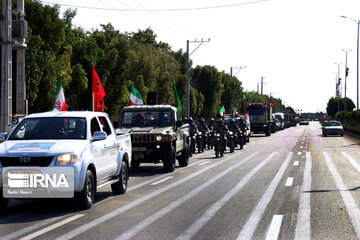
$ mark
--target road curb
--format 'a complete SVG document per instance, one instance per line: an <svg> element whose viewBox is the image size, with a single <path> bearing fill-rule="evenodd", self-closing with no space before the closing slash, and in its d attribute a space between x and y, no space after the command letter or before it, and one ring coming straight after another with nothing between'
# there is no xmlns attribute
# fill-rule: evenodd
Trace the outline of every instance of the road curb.
<svg viewBox="0 0 360 240"><path fill-rule="evenodd" d="M355 134L347 131L344 131L345 134L354 138L359 139L360 139L360 135Z"/></svg>

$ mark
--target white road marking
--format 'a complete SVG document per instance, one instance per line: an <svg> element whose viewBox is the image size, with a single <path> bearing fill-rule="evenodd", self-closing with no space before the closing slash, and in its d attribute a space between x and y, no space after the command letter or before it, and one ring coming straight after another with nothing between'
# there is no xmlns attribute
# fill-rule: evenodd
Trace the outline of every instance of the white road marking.
<svg viewBox="0 0 360 240"><path fill-rule="evenodd" d="M216 214L218 210L220 210L225 204L225 203L229 200L243 188L245 184L247 184L252 177L273 158L276 153L277 152L272 152L266 159L260 163L254 168L245 176L244 176L238 184L210 207L207 210L202 216L195 221L195 223L191 224L189 228L185 230L185 232L175 239L178 240L185 240L192 239L197 232Z"/></svg>
<svg viewBox="0 0 360 240"><path fill-rule="evenodd" d="M299 152L298 151L297 155L301 155L303 153Z"/></svg>
<svg viewBox="0 0 360 240"><path fill-rule="evenodd" d="M293 177L288 177L286 181L285 186L292 186L293 182L294 177L293 179Z"/></svg>
<svg viewBox="0 0 360 240"><path fill-rule="evenodd" d="M0 234L0 239L4 239L9 240L14 239L18 239L18 237L25 234L33 231L38 228L51 224L51 223L59 220L62 218L64 218L64 216L59 216L61 217L57 217L44 220L34 224L28 227L23 228L17 231L12 233L5 236L1 236Z"/></svg>
<svg viewBox="0 0 360 240"><path fill-rule="evenodd" d="M207 161L203 162L197 165L201 166L206 164L210 162L211 161Z"/></svg>
<svg viewBox="0 0 360 240"><path fill-rule="evenodd" d="M282 222L283 215L274 215L271 222L268 232L266 236L265 240L277 240L280 230Z"/></svg>
<svg viewBox="0 0 360 240"><path fill-rule="evenodd" d="M106 214L83 225L82 225L71 231L57 238L56 240L63 239L71 239L88 230L93 228L98 225L124 212L150 199L162 193L183 183L188 181L193 178L212 168L224 163L225 162L230 160L235 157L239 156L242 152L235 154L213 164L208 166L180 179L180 180L174 182L144 196L135 200L130 203L125 205Z"/></svg>
<svg viewBox="0 0 360 240"><path fill-rule="evenodd" d="M299 161L294 161L294 165L293 163L294 166L299 166Z"/></svg>
<svg viewBox="0 0 360 240"><path fill-rule="evenodd" d="M159 176L146 181L138 184L136 185L134 185L128 188L128 191L132 191L145 185L149 185L148 184L153 182L159 179L161 179L165 176L161 175L163 176Z"/></svg>
<svg viewBox="0 0 360 240"><path fill-rule="evenodd" d="M63 220L57 223L40 230L22 238L19 240L30 240L39 236L43 234L53 230L68 223L73 221L85 215L86 214L78 214Z"/></svg>
<svg viewBox="0 0 360 240"><path fill-rule="evenodd" d="M146 227L153 223L158 219L164 216L177 207L181 205L186 201L190 199L207 187L236 168L240 166L258 154L256 152L229 168L225 170L213 177L209 180L191 191L162 209L159 211L144 219L136 225L120 235L116 240L126 240L131 238Z"/></svg>
<svg viewBox="0 0 360 240"><path fill-rule="evenodd" d="M360 165L348 154L344 152L341 152L348 160L355 169L360 173Z"/></svg>
<svg viewBox="0 0 360 240"><path fill-rule="evenodd" d="M158 181L151 183L150 185L154 186L166 181L173 178L173 176L169 176L167 177L166 177Z"/></svg>
<svg viewBox="0 0 360 240"><path fill-rule="evenodd" d="M348 214L350 217L353 226L358 238L360 239L360 212L358 207L354 199L349 191L339 191L346 207ZM327 152L323 152L324 158L325 156L326 163L328 167L336 185L339 190L342 189L347 189L346 186L343 181L335 166L332 162Z"/></svg>
<svg viewBox="0 0 360 240"><path fill-rule="evenodd" d="M248 220L244 226L237 239L238 240L240 240L245 239L243 240L251 239L255 231L258 224L259 223L264 212L272 198L274 193L282 178L293 154L294 153L290 152L280 168L268 187L266 191L262 197L260 201L252 213Z"/></svg>
<svg viewBox="0 0 360 240"><path fill-rule="evenodd" d="M295 240L310 240L311 238L310 217L311 213L310 200L310 193L305 192L311 190L311 176L312 162L311 153L307 151L306 155L306 159L304 171L303 183L301 187L300 197L299 202L299 206L297 222L295 233Z"/></svg>

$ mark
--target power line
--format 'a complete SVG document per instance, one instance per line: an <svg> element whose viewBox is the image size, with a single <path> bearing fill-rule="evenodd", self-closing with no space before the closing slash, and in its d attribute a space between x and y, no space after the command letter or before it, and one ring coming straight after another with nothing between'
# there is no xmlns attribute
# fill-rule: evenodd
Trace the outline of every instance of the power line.
<svg viewBox="0 0 360 240"><path fill-rule="evenodd" d="M265 2L269 0L257 0L259 1L255 1L240 3L224 5L211 6L205 7L185 8L164 9L133 9L113 8L108 8L92 7L76 5L69 4L65 4L53 2L43 1L43 3L48 4L56 4L62 6L77 8L81 8L97 10L117 11L128 12L166 12L187 11L206 10L213 9L226 8L239 6L244 5L255 4Z"/></svg>

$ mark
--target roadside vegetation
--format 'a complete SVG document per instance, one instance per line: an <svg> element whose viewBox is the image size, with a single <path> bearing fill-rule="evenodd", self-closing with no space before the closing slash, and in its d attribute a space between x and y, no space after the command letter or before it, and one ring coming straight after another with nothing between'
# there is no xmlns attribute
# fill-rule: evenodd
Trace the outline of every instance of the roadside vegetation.
<svg viewBox="0 0 360 240"><path fill-rule="evenodd" d="M155 32L150 28L129 33L117 30L110 24L101 25L101 28L90 31L86 31L79 26L74 26L72 21L76 14L76 10L69 9L60 17L60 7L45 5L41 1L25 0L26 18L29 27L26 56L26 83L29 113L47 111L52 109L55 101L56 70L58 70L65 95L68 110L91 110L91 66L93 62L105 90L105 111L110 115L118 114L122 108L128 105L130 89L132 85L137 88L145 103L148 91L157 91L159 104L167 104L171 102L172 86L176 85L182 104L182 114L185 115L186 77L186 52L182 49L174 51L168 43L157 41ZM239 112L244 112L244 94L248 103L257 99L261 102L270 102L269 96L260 95L255 92L245 92L239 79L219 70L213 66L198 66L192 69L190 61L190 107L191 115L195 118L202 116L206 118L214 117L221 107L225 105L226 113L230 113L233 107L237 107ZM274 111L283 111L284 107L279 98L273 98ZM16 71L13 71L13 79L16 79Z"/></svg>

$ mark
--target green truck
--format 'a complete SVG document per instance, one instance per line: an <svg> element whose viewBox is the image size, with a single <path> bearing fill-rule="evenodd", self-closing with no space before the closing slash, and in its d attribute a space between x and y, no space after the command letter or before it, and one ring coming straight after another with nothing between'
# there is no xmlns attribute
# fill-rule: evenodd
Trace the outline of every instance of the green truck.
<svg viewBox="0 0 360 240"><path fill-rule="evenodd" d="M270 136L271 134L276 132L276 127L275 122L273 118L272 112L272 108L270 104L264 103L250 103L247 108L247 112L250 117L250 121L251 129L252 132L257 133L263 132L266 136Z"/></svg>

